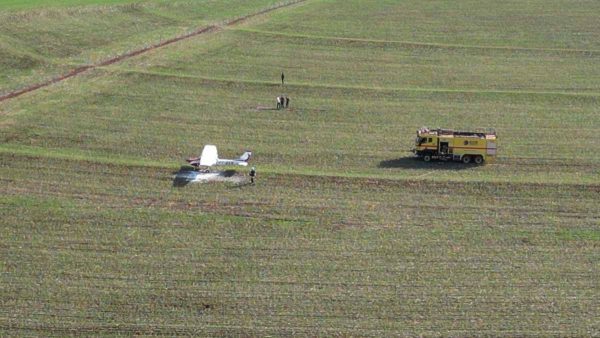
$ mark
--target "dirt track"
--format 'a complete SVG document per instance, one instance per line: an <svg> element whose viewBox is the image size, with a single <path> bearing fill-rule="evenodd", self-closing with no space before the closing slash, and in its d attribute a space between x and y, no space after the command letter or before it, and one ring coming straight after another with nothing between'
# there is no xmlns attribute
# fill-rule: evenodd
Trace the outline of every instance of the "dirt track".
<svg viewBox="0 0 600 338"><path fill-rule="evenodd" d="M245 21L251 18L274 11L278 9L294 5L307 0L297 0L288 2L231 20L226 21L223 25L211 25L201 28L189 33L179 36L139 49L105 60L95 64L81 66L74 69L65 74L61 75L40 83L35 84L16 90L7 93L0 96L0 102L23 95L23 94L28 93L75 76L94 68L105 66L142 54L152 50L166 46L182 40L206 33L213 32L221 30L223 26L231 26Z"/></svg>

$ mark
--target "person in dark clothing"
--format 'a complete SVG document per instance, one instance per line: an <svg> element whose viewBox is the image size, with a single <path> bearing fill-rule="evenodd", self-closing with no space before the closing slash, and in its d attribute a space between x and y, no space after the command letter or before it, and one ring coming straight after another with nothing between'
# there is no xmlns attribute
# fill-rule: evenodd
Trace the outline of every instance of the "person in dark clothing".
<svg viewBox="0 0 600 338"><path fill-rule="evenodd" d="M284 79L285 77L283 72L281 73L281 77L282 87L284 84Z"/></svg>
<svg viewBox="0 0 600 338"><path fill-rule="evenodd" d="M254 184L255 182L256 172L255 167L252 167L249 173L250 179L251 184Z"/></svg>
<svg viewBox="0 0 600 338"><path fill-rule="evenodd" d="M286 96L285 99L285 108L288 108L289 107L289 103L290 101L289 97Z"/></svg>

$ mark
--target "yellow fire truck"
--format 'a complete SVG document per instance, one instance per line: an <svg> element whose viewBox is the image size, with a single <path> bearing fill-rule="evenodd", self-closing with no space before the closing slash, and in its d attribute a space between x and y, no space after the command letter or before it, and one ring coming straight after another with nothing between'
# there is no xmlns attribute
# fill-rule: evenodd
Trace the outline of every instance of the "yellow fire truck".
<svg viewBox="0 0 600 338"><path fill-rule="evenodd" d="M486 162L493 162L496 156L497 144L497 137L495 131L491 130L471 132L467 131L460 131L445 129L431 129L424 127L417 131L417 137L415 141L415 149L412 150L417 156L428 162L434 159L446 161L450 160L457 161L461 161L466 164L472 163L479 164Z"/></svg>

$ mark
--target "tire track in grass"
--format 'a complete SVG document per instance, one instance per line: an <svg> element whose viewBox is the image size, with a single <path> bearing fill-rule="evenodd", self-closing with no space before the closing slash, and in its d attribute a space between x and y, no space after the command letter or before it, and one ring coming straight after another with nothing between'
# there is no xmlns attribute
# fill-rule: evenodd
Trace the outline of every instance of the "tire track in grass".
<svg viewBox="0 0 600 338"><path fill-rule="evenodd" d="M534 47L527 47L504 45L495 46L491 45L477 45L457 44L400 40L370 39L366 38L352 37L329 36L282 32L277 32L245 28L230 28L230 30L272 36L292 38L336 41L352 43L366 43L380 45L393 45L404 46L410 48L428 48L451 49L486 50L525 52L554 53L564 53L580 55L588 57L596 57L600 56L600 50L592 49L564 48Z"/></svg>
<svg viewBox="0 0 600 338"><path fill-rule="evenodd" d="M387 87L375 86L353 85L343 85L323 83L296 82L285 85L289 87L317 89L356 90L370 90L376 92L412 92L433 93L466 94L490 94L513 95L536 95L576 97L596 99L600 96L600 92L580 92L548 91L497 89L488 89L482 88L468 89L436 87ZM119 66L110 69L125 74L138 74L150 76L201 80L230 85L234 84L267 86L274 87L280 86L276 83L278 82L261 80L231 79L169 72L130 68L126 68Z"/></svg>
<svg viewBox="0 0 600 338"><path fill-rule="evenodd" d="M434 185L438 190L443 186L447 185L453 187L457 184L484 184L495 187L514 186L525 186L529 189L538 189L544 187L573 187L578 191L587 190L600 191L600 185L597 181L583 182L579 179L567 182L548 180L542 182L526 179L509 182L498 179L494 176L468 179L446 179L442 181L436 181L425 176L421 178L417 177L398 177L393 174L379 173L341 173L336 171L320 170L292 170L269 166L260 170L265 174L271 175L275 178L284 176L287 181L296 178L306 179L308 177L323 184L332 182L342 186L354 181L362 181L366 184L378 186L382 182L386 182L386 185L396 184L404 189L415 186L419 187L425 183ZM67 149L51 149L35 147L14 145L0 145L0 164L4 161L12 163L12 169L16 169L15 164L20 159L27 159L27 163L35 163L39 159L50 159L78 163L94 164L127 168L151 168L157 172L172 170L176 170L181 167L180 163L167 162L142 158L120 157L113 157L95 153L79 152L74 152ZM501 157L497 160L501 163L488 164L488 166L507 165L510 169L512 165L523 165L528 166L536 163L536 159L530 158L515 159L511 158ZM551 160L539 162L539 166L550 167L559 164L561 160ZM420 168L420 162L415 160L415 168ZM170 179L171 175L165 175L163 179ZM434 169L424 174L436 173ZM582 164L583 168L591 164Z"/></svg>
<svg viewBox="0 0 600 338"><path fill-rule="evenodd" d="M204 34L223 30L223 28L235 25L241 23L250 19L282 8L287 7L307 1L308 0L294 0L281 3L272 7L266 8L253 13L236 18L227 20L221 25L214 24L197 29L189 33L159 42L146 47L122 54L108 59L95 64L80 66L72 70L67 73L36 84L31 85L14 91L9 92L0 96L0 102L15 98L27 93L40 89L76 76L89 70L113 64L159 48L164 47L183 40Z"/></svg>

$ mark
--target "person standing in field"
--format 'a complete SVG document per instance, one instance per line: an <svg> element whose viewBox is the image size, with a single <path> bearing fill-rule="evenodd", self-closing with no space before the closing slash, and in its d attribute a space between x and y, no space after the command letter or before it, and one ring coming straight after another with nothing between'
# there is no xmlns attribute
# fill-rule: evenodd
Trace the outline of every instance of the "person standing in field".
<svg viewBox="0 0 600 338"><path fill-rule="evenodd" d="M281 77L282 87L284 84L284 80L285 76L283 72L281 73Z"/></svg>
<svg viewBox="0 0 600 338"><path fill-rule="evenodd" d="M255 183L256 171L255 167L252 167L249 173L250 179L251 184L254 184Z"/></svg>
<svg viewBox="0 0 600 338"><path fill-rule="evenodd" d="M286 96L285 99L285 108L288 108L289 107L289 103L290 101L289 97Z"/></svg>

